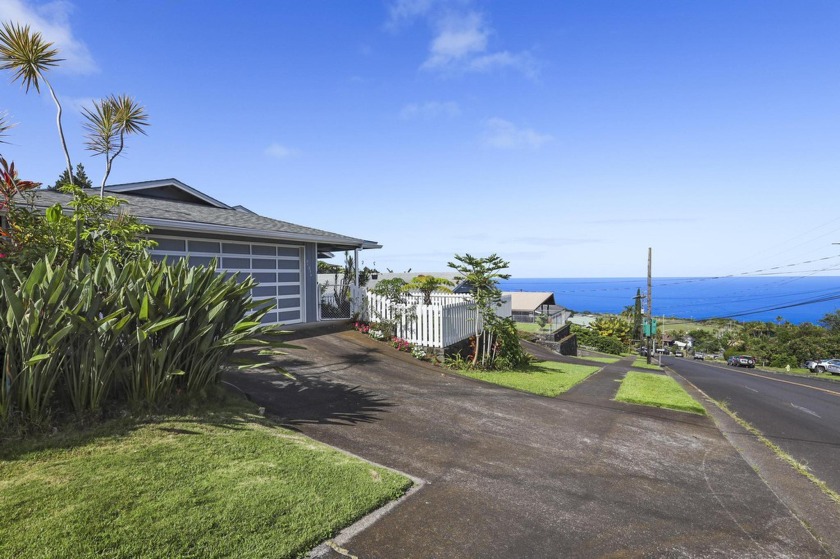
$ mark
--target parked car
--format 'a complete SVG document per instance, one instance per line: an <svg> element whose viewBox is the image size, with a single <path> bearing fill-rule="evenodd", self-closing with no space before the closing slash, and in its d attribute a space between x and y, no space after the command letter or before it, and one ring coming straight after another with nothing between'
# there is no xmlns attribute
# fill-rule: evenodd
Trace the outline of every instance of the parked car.
<svg viewBox="0 0 840 559"><path fill-rule="evenodd" d="M638 350L639 355L642 356L647 356L647 349L644 347L640 347Z"/></svg>
<svg viewBox="0 0 840 559"><path fill-rule="evenodd" d="M693 358L696 360L704 360L705 358L705 354L701 352L698 352L694 354Z"/></svg>
<svg viewBox="0 0 840 559"><path fill-rule="evenodd" d="M756 363L754 358L748 355L739 355L728 358L727 364L731 366L741 367L754 368Z"/></svg>
<svg viewBox="0 0 840 559"><path fill-rule="evenodd" d="M677 357L684 357L684 353L681 351L675 351L674 356Z"/></svg>
<svg viewBox="0 0 840 559"><path fill-rule="evenodd" d="M828 372L832 374L840 374L840 359L830 359L828 360L822 360L817 362L813 368L813 372L818 373L823 373Z"/></svg>

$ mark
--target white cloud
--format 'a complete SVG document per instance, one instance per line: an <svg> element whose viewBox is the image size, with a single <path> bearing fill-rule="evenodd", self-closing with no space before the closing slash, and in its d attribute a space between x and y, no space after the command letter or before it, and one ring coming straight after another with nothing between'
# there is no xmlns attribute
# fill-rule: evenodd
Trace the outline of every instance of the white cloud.
<svg viewBox="0 0 840 559"><path fill-rule="evenodd" d="M520 149L525 148L536 149L553 139L550 135L543 134L529 128L520 128L508 121L498 118L490 118L485 123L485 133L483 137L484 144L490 147L502 149Z"/></svg>
<svg viewBox="0 0 840 559"><path fill-rule="evenodd" d="M265 149L264 153L269 156L280 160L287 159L297 156L299 153L297 150L284 146L278 143L273 143Z"/></svg>
<svg viewBox="0 0 840 559"><path fill-rule="evenodd" d="M59 49L59 57L65 59L56 67L56 71L63 71L76 74L86 75L98 72L99 68L85 44L74 36L68 19L74 7L68 2L59 0L38 6L30 6L21 0L0 0L0 21L6 22L10 21L22 25L28 25L35 31L40 32L46 41L54 43L55 48Z"/></svg>
<svg viewBox="0 0 840 559"><path fill-rule="evenodd" d="M397 0L391 4L389 11L389 19L386 26L393 29L405 22L420 16L426 15L430 10L435 2L432 0Z"/></svg>
<svg viewBox="0 0 840 559"><path fill-rule="evenodd" d="M419 119L430 119L440 117L455 117L460 115L460 106L455 102L450 101L444 102L431 101L424 103L412 103L405 106L400 112L400 118L404 120Z"/></svg>
<svg viewBox="0 0 840 559"><path fill-rule="evenodd" d="M482 16L474 11L461 15L447 15L436 22L437 34L431 43L429 58L424 62L423 67L429 69L447 68L454 64L464 61L486 50L490 31L485 24Z"/></svg>
<svg viewBox="0 0 840 559"><path fill-rule="evenodd" d="M485 73L502 69L510 69L518 71L530 78L535 78L538 72L538 65L527 51L517 53L490 50L490 38L496 34L484 15L478 11L470 8L470 0L451 0L447 2L432 0L397 0L390 5L387 28L394 31L402 25L415 20L424 20L433 30L428 56L421 66L423 70L450 73L478 72Z"/></svg>

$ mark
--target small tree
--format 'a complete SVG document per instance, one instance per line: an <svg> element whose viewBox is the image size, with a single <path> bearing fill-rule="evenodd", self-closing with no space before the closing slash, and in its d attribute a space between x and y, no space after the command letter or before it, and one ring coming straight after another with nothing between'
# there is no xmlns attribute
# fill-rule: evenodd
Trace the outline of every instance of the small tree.
<svg viewBox="0 0 840 559"><path fill-rule="evenodd" d="M496 310L501 304L501 292L496 285L499 279L509 279L510 275L502 272L509 267L509 263L495 254L482 258L477 258L465 253L465 255L455 255L456 262L449 262L448 266L461 275L456 279L465 281L469 286L476 307L485 326L483 331L477 319L475 323L475 334L476 346L472 362L473 366L477 365L480 358L482 367L486 367L491 364L491 358L494 347L494 333L490 327L496 318Z"/></svg>
<svg viewBox="0 0 840 559"><path fill-rule="evenodd" d="M121 154L125 147L125 136L138 133L145 134L144 127L148 126L148 115L143 107L133 99L126 95L112 96L93 102L93 110L83 108L83 115L87 121L83 124L87 131L86 136L87 149L98 155L105 155L105 171L100 188L100 196L104 198L104 188L111 171L113 160Z"/></svg>
<svg viewBox="0 0 840 559"><path fill-rule="evenodd" d="M418 275L405 285L405 290L419 290L423 296L423 305L432 305L431 294L438 289L439 291L452 292L448 287L452 285L451 281L445 279L427 275Z"/></svg>
<svg viewBox="0 0 840 559"><path fill-rule="evenodd" d="M376 321L380 326L384 335L389 338L395 335L397 325L401 323L404 318L409 317L413 314L414 309L409 307L405 299L405 292L406 282L401 278L393 278L378 281L372 291L375 294L385 298L389 301L391 319L387 319L386 316L373 309Z"/></svg>
<svg viewBox="0 0 840 559"><path fill-rule="evenodd" d="M829 332L836 333L840 333L840 310L833 311L835 312L825 314L820 320L820 324L826 328Z"/></svg>
<svg viewBox="0 0 840 559"><path fill-rule="evenodd" d="M72 177L72 166L62 126L62 107L55 92L43 73L57 65L62 59L58 58L58 51L52 48L53 43L46 42L38 32L33 32L28 25L22 26L9 22L5 22L0 30L0 69L14 71L13 81L20 80L27 93L33 85L39 94L41 81L46 85L57 108L56 122L60 139L66 162L68 176Z"/></svg>
<svg viewBox="0 0 840 559"><path fill-rule="evenodd" d="M77 163L72 179L69 177L66 169L62 172L54 184L48 188L51 190L58 190L59 188L68 184L73 184L83 188L93 188L92 182L86 173L86 172L82 163Z"/></svg>

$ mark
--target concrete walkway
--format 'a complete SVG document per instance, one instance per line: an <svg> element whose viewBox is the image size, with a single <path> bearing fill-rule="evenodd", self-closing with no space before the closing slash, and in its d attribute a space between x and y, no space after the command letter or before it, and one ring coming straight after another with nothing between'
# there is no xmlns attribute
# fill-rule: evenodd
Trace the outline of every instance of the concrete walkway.
<svg viewBox="0 0 840 559"><path fill-rule="evenodd" d="M299 378L294 384L276 375L241 371L226 378L287 425L317 439L426 480L426 485L369 527L340 544L352 555L364 559L424 558L693 557L822 557L827 555L798 519L781 503L708 418L614 402L608 388L626 369L622 363L608 367L559 399L539 397L464 378L426 364L352 331L301 339L294 343L307 347L278 360ZM331 550L324 557L343 557Z"/></svg>

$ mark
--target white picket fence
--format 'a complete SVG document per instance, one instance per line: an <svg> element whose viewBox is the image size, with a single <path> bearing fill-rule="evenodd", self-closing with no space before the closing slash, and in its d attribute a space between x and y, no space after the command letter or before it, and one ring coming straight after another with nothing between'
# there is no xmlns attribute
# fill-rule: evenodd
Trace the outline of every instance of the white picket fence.
<svg viewBox="0 0 840 559"><path fill-rule="evenodd" d="M432 295L432 305L424 305L421 293L407 293L406 304L393 304L387 298L365 291L357 294L363 297L362 316L368 321L397 321L395 335L413 344L430 348L445 348L466 339L475 334L477 325L480 332L482 325L482 319L469 296L462 294L436 293ZM506 295L497 311L498 316L511 316L511 298Z"/></svg>

